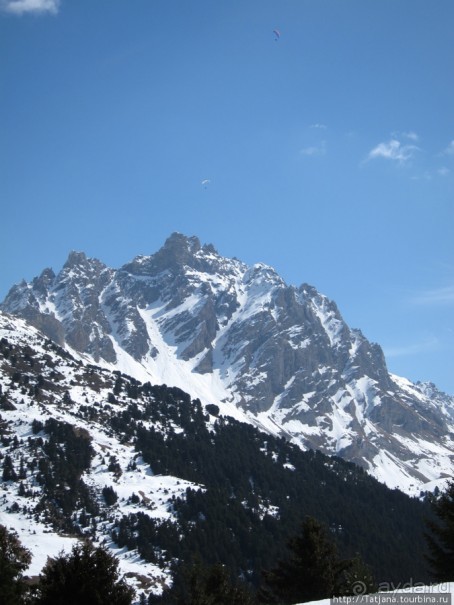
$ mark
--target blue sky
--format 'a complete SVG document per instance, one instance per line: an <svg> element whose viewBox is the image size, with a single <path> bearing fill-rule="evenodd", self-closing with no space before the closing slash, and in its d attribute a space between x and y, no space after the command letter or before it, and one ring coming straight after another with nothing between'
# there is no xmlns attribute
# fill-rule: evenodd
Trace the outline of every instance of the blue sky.
<svg viewBox="0 0 454 605"><path fill-rule="evenodd" d="M272 265L289 284L309 283L336 302L347 323L384 348L390 371L415 380L429 380L454 395L454 78L454 2L447 0L232 0L228 2L173 0L0 0L0 193L1 197L0 298L22 278L29 280L48 265L59 271L70 250L81 250L116 268L137 255L154 253L173 230L199 237L203 243L213 243L221 254Z"/></svg>

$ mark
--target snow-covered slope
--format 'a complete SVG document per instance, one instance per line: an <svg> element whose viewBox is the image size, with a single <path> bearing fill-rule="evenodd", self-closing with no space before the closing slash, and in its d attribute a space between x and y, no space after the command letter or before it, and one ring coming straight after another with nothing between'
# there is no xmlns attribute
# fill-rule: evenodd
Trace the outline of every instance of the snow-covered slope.
<svg viewBox="0 0 454 605"><path fill-rule="evenodd" d="M288 286L271 267L259 263L251 267L235 259L224 258L210 245L201 246L197 238L174 233L156 254L138 257L116 271L81 253L71 253L65 266L57 275L49 268L28 284L24 282L12 288L1 308L26 319L55 341L108 367L122 370L140 380L177 386L206 403L215 402L225 414L247 420L273 433L285 435L303 448L315 448L360 464L381 481L412 494L432 488L452 475L454 414L454 398L437 391L433 385L416 384L389 374L381 348L345 323L335 304L306 283L299 287Z"/></svg>
<svg viewBox="0 0 454 605"><path fill-rule="evenodd" d="M109 424L88 411L110 408L109 413L120 413L124 406L120 395L112 405L106 404L113 386L111 372L88 366L65 352L24 321L0 315L0 397L0 455L4 465L5 457L9 456L16 471L15 480L2 480L1 485L0 510L0 524L17 533L23 545L31 551L33 557L27 575L38 575L48 558L69 551L78 538L68 536L68 527L56 532L54 512L39 504L46 490L38 475L42 470L35 462L42 448L51 438L40 428L50 419L64 425L69 425L87 437L93 450L91 463L81 477L95 503L101 507L96 516L97 527L91 523L90 514L85 522L79 518L81 505L79 501L73 512L67 511L68 518L72 517L70 534L88 534L95 544L104 544L119 558L119 570L139 592L161 592L163 586L171 584L169 566L148 564L133 550L119 549L109 537L111 528L122 516L143 511L150 517L158 519L173 519L172 498L183 497L187 488L202 489L199 485L175 477L154 475L135 450L132 443L119 439ZM107 487L113 489L118 497L114 507L106 505L101 492ZM61 523L68 523L62 516Z"/></svg>

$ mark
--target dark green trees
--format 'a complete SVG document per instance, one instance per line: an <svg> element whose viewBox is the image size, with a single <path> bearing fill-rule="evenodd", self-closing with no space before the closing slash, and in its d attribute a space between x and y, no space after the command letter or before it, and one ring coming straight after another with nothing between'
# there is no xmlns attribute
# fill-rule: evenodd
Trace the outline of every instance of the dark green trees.
<svg viewBox="0 0 454 605"><path fill-rule="evenodd" d="M200 563L195 563L184 567L172 588L160 598L152 599L148 602L166 605L254 605L255 601L248 589L239 582L232 581L228 571L222 564L207 566Z"/></svg>
<svg viewBox="0 0 454 605"><path fill-rule="evenodd" d="M88 541L74 546L71 553L49 561L42 571L38 590L37 605L79 605L83 603L94 605L130 605L135 592L124 581L119 579L118 562L112 555L102 548L95 548Z"/></svg>
<svg viewBox="0 0 454 605"><path fill-rule="evenodd" d="M289 604L323 599L341 595L356 594L365 594L374 590L374 583L366 567L358 557L351 559L341 559L338 554L336 546L330 537L326 528L312 517L307 517L302 525L300 534L290 540L288 544L290 555L286 560L280 562L274 570L264 572L264 579L267 587L262 589L260 596L264 603L282 603Z"/></svg>
<svg viewBox="0 0 454 605"><path fill-rule="evenodd" d="M5 457L3 464L3 470L2 477L3 481L17 481L17 475L14 468L11 456L7 454Z"/></svg>
<svg viewBox="0 0 454 605"><path fill-rule="evenodd" d="M454 482L451 482L445 491L438 500L434 500L432 505L434 513L440 522L428 521L428 525L431 531L426 537L430 553L428 559L432 567L435 579L441 582L454 580Z"/></svg>
<svg viewBox="0 0 454 605"><path fill-rule="evenodd" d="M20 605L31 602L35 605L79 605L83 603L93 605L131 605L135 591L119 578L118 563L114 556L102 548L96 548L89 542L79 543L74 546L71 553L48 561L32 594L28 590L28 586L23 577L23 573L31 563L31 554L20 542L16 536L0 524L0 603L7 605Z"/></svg>
<svg viewBox="0 0 454 605"><path fill-rule="evenodd" d="M107 505L107 506L111 506L116 503L118 499L118 495L115 491L111 486L105 486L102 491L102 494Z"/></svg>
<svg viewBox="0 0 454 605"><path fill-rule="evenodd" d="M28 550L23 547L17 537L11 533L2 525L0 525L0 603L4 603L10 605L17 605L22 602L22 598L25 593L27 588L22 576L24 571L29 565L31 561L31 556Z"/></svg>

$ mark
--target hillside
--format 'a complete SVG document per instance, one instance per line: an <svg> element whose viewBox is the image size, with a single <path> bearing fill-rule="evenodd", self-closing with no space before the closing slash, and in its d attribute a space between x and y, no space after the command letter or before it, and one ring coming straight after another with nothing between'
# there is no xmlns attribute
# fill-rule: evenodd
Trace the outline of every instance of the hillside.
<svg viewBox="0 0 454 605"><path fill-rule="evenodd" d="M17 529L25 545L32 550L34 557L30 573L39 573L45 554L55 554L79 536L87 535L96 543L107 544L121 559L121 569L139 592L158 591L171 582L173 562L190 559L197 553L206 563L221 562L256 586L260 581L261 569L272 567L284 551L287 539L297 531L305 515L313 515L329 526L343 553L350 555L359 551L371 566L378 580L402 582L415 577L424 582L430 578L423 558L424 542L424 518L430 513L427 505L379 483L362 469L337 457L331 458L315 451L303 451L296 445L221 414L216 404L203 405L178 388L141 382L122 373L95 366L61 348L23 321L0 313L0 425L2 477L2 496L0 500L0 523Z"/></svg>

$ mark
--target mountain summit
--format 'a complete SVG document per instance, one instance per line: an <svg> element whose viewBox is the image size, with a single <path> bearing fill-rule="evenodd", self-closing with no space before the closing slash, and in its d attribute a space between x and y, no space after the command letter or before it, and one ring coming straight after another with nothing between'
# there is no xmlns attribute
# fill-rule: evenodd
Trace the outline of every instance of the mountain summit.
<svg viewBox="0 0 454 605"><path fill-rule="evenodd" d="M361 332L346 325L335 303L306 283L298 287L287 285L271 267L260 263L252 266L221 256L212 245L201 245L199 238L173 233L155 255L139 256L116 271L80 252L72 252L58 275L48 268L30 283L22 282L11 289L1 306L2 311L24 318L60 345L142 380L178 386L204 402L217 404L223 413L248 421L273 434L282 435L305 448L313 448L357 463L383 482L411 493L433 488L437 481L451 475L453 455L454 398L438 391L433 385L416 384L389 374L381 347L368 341Z"/></svg>

